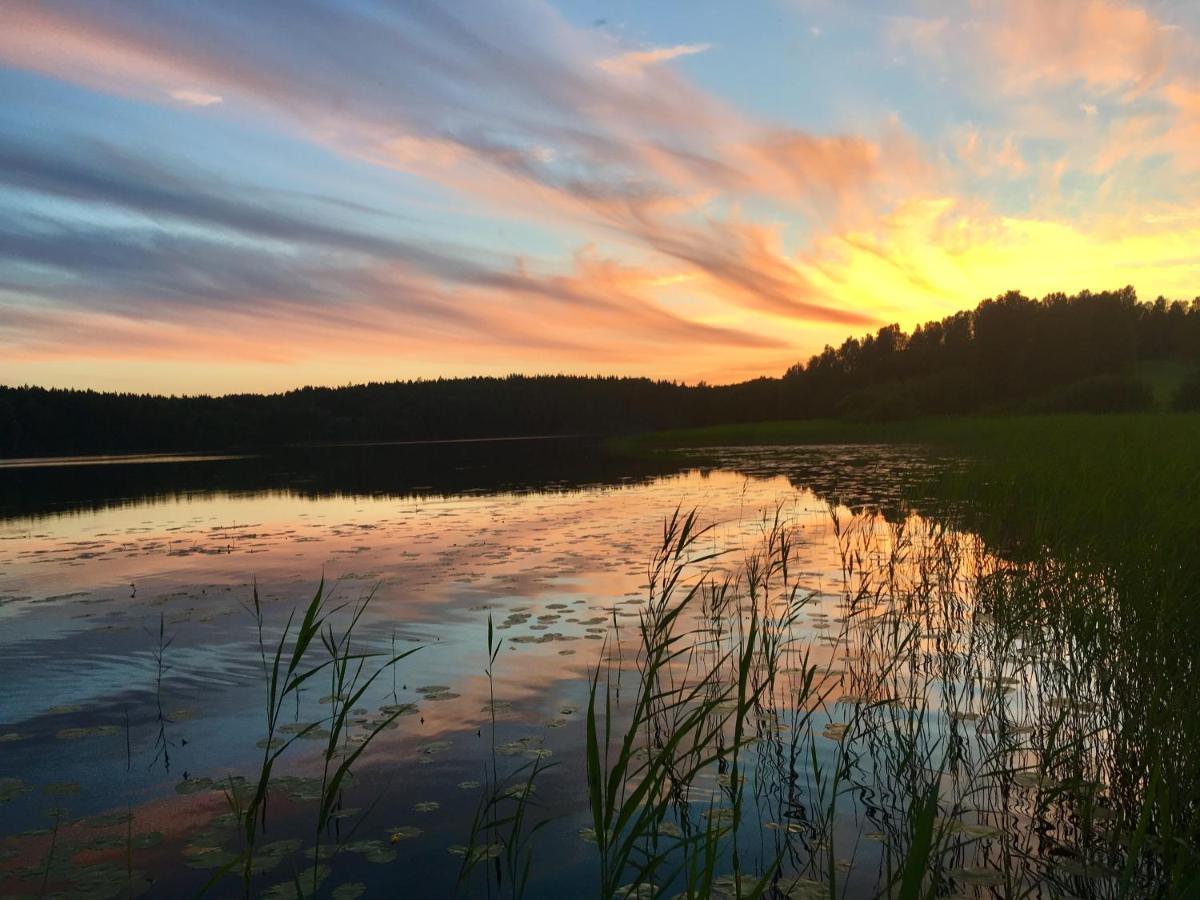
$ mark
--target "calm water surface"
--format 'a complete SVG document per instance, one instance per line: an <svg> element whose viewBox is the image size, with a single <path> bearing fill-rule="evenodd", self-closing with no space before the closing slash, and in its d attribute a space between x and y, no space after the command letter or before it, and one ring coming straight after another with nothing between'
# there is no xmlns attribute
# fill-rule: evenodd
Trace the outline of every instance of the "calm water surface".
<svg viewBox="0 0 1200 900"><path fill-rule="evenodd" d="M811 746L785 760L795 715L783 687L769 714L777 726L751 755L754 812L740 834L743 870L753 871L783 852L791 870L824 881L832 863L841 896L870 896L886 865L886 834L895 821L874 755L828 829L810 829L832 788L813 774L846 754L844 695L864 690L850 681L875 640L848 636L849 606L863 601L862 558L848 580L846 551L877 556L895 543L904 488L945 464L911 448L849 447L722 450L700 466L613 460L584 440L420 447L323 448L252 457L0 469L0 893L24 894L189 896L202 888L238 847L222 785L231 776L256 777L263 755L265 688L251 603L255 584L264 605L269 642L324 580L334 599L351 602L373 596L356 638L365 651L420 649L378 680L359 702L354 716L365 729L385 710L412 704L358 759L328 842L339 846L321 890L323 896L510 896L510 886L487 864L457 885L461 856L497 751L500 777L538 759L535 818L552 821L534 837L533 897L591 896L596 870L581 753L589 680L598 665L631 685L648 564L672 510L694 508L712 529L701 542L728 570L758 548L776 515L792 527L790 589L808 600L791 628L790 659L807 652L829 687L811 720ZM298 740L279 762L264 841L280 843L254 879L254 892L286 897L313 841L312 777L319 774L320 741ZM286 723L316 722L329 712L328 686L315 680L287 710ZM969 571L985 563L969 536L955 537L964 602L970 601ZM947 713L945 696L929 694L920 713L943 730L972 716ZM682 807L700 815L721 791L718 766ZM868 589L870 616L900 620L877 585ZM486 633L490 615L503 642L488 684ZM211 886L212 896L237 896L241 885L232 877ZM960 853L962 866L984 865L987 847ZM1024 710L1032 702L1009 684L1009 702ZM946 660L963 648L946 645L929 651ZM908 517L911 533L929 535L923 520ZM983 821L977 796L970 805L971 822ZM858 515L865 508L890 510L889 517Z"/></svg>

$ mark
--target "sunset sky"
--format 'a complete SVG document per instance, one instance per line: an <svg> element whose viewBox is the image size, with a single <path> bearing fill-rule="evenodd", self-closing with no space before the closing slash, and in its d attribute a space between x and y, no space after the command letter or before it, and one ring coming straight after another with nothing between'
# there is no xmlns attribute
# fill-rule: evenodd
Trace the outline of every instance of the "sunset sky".
<svg viewBox="0 0 1200 900"><path fill-rule="evenodd" d="M0 29L0 382L163 392L223 392L420 377L521 372L619 373L722 383L771 374L848 335L940 317L1013 287L1030 294L1134 285L1143 299L1200 295L1200 3L1091 0L647 2L203 0L172 2L2 0Z"/></svg>

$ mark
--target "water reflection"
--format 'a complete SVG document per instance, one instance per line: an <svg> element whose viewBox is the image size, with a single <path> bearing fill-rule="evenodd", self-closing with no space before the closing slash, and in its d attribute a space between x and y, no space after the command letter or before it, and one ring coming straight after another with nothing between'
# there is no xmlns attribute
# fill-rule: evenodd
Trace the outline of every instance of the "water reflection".
<svg viewBox="0 0 1200 900"><path fill-rule="evenodd" d="M685 568L683 585L724 573L735 586L724 601L708 593L686 620L697 647L672 684L707 678L705 690L737 683L715 650L740 646L751 611L776 642L751 667L757 700L744 711L752 740L742 752L748 784L737 830L744 873L786 873L773 890L800 897L833 879L841 896L872 896L912 845L912 801L936 790L941 892L983 896L1006 879L1031 896L1104 893L1108 873L1078 851L1077 802L1083 778L1056 769L1054 753L1082 740L1095 760L1101 748L1080 721L1089 712L1086 673L1063 671L1061 646L997 621L1007 569L975 540L907 512L901 487L940 465L912 449L723 450L696 469L665 462L632 465L530 444L516 454L444 449L441 467L392 448L314 451L322 465L275 468L264 459L194 462L170 491L170 463L139 474L108 466L75 500L64 483L42 497L29 479L0 533L0 680L7 687L0 713L0 890L36 893L39 888L114 897L137 885L164 897L191 894L239 852L233 812L263 758L263 664L250 599L257 588L267 635L277 635L324 574L334 604L373 596L356 641L367 652L422 647L373 686L351 714L348 749L383 716L401 712L359 758L326 840L340 846L322 890L359 884L374 896L417 884L414 895L484 894L507 863L497 855L461 884L462 847L489 786L537 761L536 814L556 823L539 835L531 896L573 896L597 877L582 757L589 683L598 663L616 687L618 726L637 691L641 617L653 579L647 566L671 509L695 507L711 528L689 551L713 561ZM320 745L304 735L272 781L266 852L253 885L285 895L289 872L307 864ZM679 788L670 826L686 834L726 820L730 783L728 705L714 710L724 754ZM299 735L339 701L319 678L289 704L283 735ZM1091 809L1109 804L1097 763L1087 772ZM1069 847L1085 874L1067 873L1048 847ZM489 665L488 620L501 649ZM541 462L545 481L537 482L527 465Z"/></svg>
<svg viewBox="0 0 1200 900"><path fill-rule="evenodd" d="M540 438L412 444L383 444L294 447L238 456L154 457L150 466L141 459L103 458L103 471L93 465L0 467L0 517L39 517L58 513L172 502L197 495L286 494L313 499L353 496L404 498L482 492L548 491L637 482L686 468L676 462L620 458L606 453L598 440L587 438Z"/></svg>

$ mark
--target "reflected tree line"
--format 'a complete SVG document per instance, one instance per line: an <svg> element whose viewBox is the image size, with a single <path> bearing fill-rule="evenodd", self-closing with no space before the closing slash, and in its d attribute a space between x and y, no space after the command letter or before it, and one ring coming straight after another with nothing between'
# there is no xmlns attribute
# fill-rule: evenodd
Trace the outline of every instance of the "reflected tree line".
<svg viewBox="0 0 1200 900"><path fill-rule="evenodd" d="M142 464L132 462L99 466L51 466L0 468L0 520L111 508L215 494L247 495L274 492L310 499L345 497L384 497L403 500L477 493L566 491L638 483L686 469L686 462L665 458L634 459L606 454L593 438L439 444L287 447L243 457Z"/></svg>
<svg viewBox="0 0 1200 900"><path fill-rule="evenodd" d="M0 456L260 447L309 442L392 441L531 435L612 434L749 421L830 416L867 420L978 412L1127 411L1149 408L1154 402L1151 388L1135 369L1144 362L1169 361L1191 369L1172 389L1172 402L1180 409L1200 409L1200 300L1139 302L1132 287L1115 291L1051 294L1037 301L1013 291L907 333L896 324L825 350L777 378L761 378L733 385L684 384L643 378L521 375L376 383L336 388L310 387L272 395L175 396L0 386Z"/></svg>

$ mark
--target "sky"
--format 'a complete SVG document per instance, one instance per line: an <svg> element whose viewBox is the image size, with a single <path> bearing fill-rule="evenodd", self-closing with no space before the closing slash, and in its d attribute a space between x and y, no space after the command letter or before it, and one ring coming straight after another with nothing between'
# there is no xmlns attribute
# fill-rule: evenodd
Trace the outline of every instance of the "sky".
<svg viewBox="0 0 1200 900"><path fill-rule="evenodd" d="M779 373L827 345L898 321L906 329L1014 288L1030 295L1134 285L1142 299L1200 296L1200 2L1099 0L769 0L738 2L611 0L177 0L4 0L0 8L0 383L164 393L220 393L508 372L640 375L719 384Z"/></svg>

